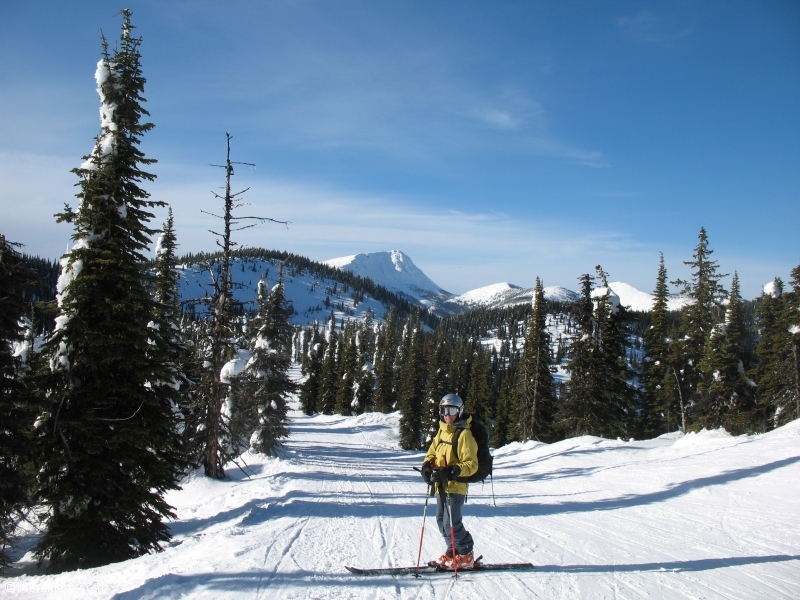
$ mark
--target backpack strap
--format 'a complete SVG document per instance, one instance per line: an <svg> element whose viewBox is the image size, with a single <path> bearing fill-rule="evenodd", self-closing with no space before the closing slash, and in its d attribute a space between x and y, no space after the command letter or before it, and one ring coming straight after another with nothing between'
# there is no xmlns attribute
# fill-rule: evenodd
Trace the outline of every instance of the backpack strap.
<svg viewBox="0 0 800 600"><path fill-rule="evenodd" d="M464 428L457 428L453 438L452 443L453 449L457 459L460 464L460 457L458 453L458 444L461 433L464 431Z"/></svg>

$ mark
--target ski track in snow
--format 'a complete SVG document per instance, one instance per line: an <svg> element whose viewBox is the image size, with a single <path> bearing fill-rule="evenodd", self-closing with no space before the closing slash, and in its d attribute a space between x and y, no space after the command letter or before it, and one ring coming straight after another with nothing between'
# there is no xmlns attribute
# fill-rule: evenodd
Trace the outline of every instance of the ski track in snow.
<svg viewBox="0 0 800 600"><path fill-rule="evenodd" d="M552 444L512 444L496 451L494 490L498 506L492 506L491 485L472 485L464 520L486 562L534 562L536 569L528 572L462 573L457 580L449 575L360 577L346 572L344 564L369 567L408 566L416 562L424 501L424 485L412 467L421 463L422 453L398 450L398 415L367 414L356 417L306 416L293 412L291 431L280 458L244 454L248 475L231 465L228 481L212 481L196 474L167 497L179 516L172 526L174 541L161 553L99 568L54 575L39 575L28 552L18 564L18 574L3 579L0 593L10 598L101 598L394 599L472 598L729 599L800 598L800 502L800 421L765 435L732 437L722 432L664 436L655 440L624 442L584 436ZM445 547L435 527L435 502L429 502L422 561L438 556Z"/></svg>

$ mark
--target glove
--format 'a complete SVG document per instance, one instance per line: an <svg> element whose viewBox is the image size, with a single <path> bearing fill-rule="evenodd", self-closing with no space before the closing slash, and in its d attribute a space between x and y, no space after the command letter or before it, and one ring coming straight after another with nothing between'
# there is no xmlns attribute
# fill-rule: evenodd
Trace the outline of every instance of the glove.
<svg viewBox="0 0 800 600"><path fill-rule="evenodd" d="M452 479L451 474L453 468L458 469L458 467L443 467L435 469L433 472L431 479L433 482L440 483L447 486L448 481ZM460 473L460 469L456 472Z"/></svg>
<svg viewBox="0 0 800 600"><path fill-rule="evenodd" d="M447 480L453 480L457 479L460 475L461 471L460 467L457 465L451 465L446 468L447 472Z"/></svg>
<svg viewBox="0 0 800 600"><path fill-rule="evenodd" d="M423 463L421 470L421 475L426 484L431 485L431 478L433 470L431 467L429 460Z"/></svg>

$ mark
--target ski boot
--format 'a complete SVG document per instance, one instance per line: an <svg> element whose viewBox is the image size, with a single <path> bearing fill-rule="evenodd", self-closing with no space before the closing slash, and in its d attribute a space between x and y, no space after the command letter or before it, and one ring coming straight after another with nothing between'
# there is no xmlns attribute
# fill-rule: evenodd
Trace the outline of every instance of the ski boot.
<svg viewBox="0 0 800 600"><path fill-rule="evenodd" d="M452 550L448 549L445 554L444 554L437 559L429 562L428 565L441 569L446 570L453 570L453 563Z"/></svg>
<svg viewBox="0 0 800 600"><path fill-rule="evenodd" d="M454 569L459 571L464 570L468 570L474 568L475 563L474 556L474 552L470 551L469 553L462 555L458 553L453 561L452 559L449 569L452 570Z"/></svg>

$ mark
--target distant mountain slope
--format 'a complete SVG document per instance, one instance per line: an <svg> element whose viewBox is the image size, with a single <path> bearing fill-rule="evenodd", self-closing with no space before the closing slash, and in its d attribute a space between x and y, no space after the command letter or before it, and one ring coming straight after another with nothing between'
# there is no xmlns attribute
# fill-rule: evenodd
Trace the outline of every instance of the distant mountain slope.
<svg viewBox="0 0 800 600"><path fill-rule="evenodd" d="M430 308L436 308L442 303L453 297L453 295L439 287L418 268L406 254L398 250L391 250L371 253L364 253L326 260L323 264L343 270L370 279L392 291L412 299Z"/></svg>

